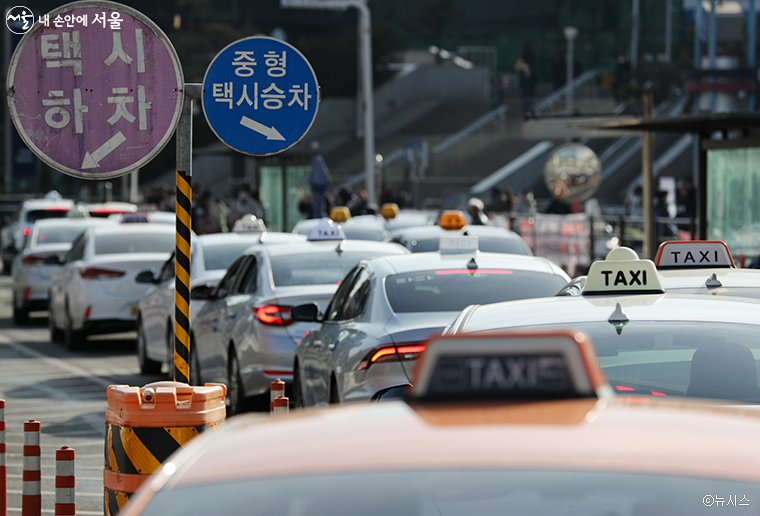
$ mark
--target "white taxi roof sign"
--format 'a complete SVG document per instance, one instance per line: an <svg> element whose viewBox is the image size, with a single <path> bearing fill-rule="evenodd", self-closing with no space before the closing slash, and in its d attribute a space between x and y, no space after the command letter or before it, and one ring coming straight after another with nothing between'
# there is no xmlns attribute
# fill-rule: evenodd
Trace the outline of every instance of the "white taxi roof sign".
<svg viewBox="0 0 760 516"><path fill-rule="evenodd" d="M655 259L655 264L658 269L665 270L700 268L735 268L735 264L726 243L721 241L713 241L700 240L696 241L673 241L663 242L659 247Z"/></svg>
<svg viewBox="0 0 760 516"><path fill-rule="evenodd" d="M409 395L410 400L474 400L495 399L504 400L533 398L556 399L587 397L610 397L612 392L597 361L595 350L590 338L585 333L574 331L552 331L548 332L509 332L470 334L437 337L427 341L426 348L417 365L414 386Z"/></svg>
<svg viewBox="0 0 760 516"><path fill-rule="evenodd" d="M346 237L341 226L334 223L330 218L322 218L317 224L309 233L307 237L307 241L338 240L344 240Z"/></svg>
<svg viewBox="0 0 760 516"><path fill-rule="evenodd" d="M233 226L233 232L238 233L261 232L265 232L267 228L263 220L262 220L255 215L248 212L235 222Z"/></svg>
<svg viewBox="0 0 760 516"><path fill-rule="evenodd" d="M640 259L632 249L623 247L618 247L609 252L606 259L596 261L591 264L583 290L581 295L640 294L662 294L664 290L654 263L650 260Z"/></svg>
<svg viewBox="0 0 760 516"><path fill-rule="evenodd" d="M439 250L440 254L473 253L478 251L478 236L463 236L442 236L439 240Z"/></svg>

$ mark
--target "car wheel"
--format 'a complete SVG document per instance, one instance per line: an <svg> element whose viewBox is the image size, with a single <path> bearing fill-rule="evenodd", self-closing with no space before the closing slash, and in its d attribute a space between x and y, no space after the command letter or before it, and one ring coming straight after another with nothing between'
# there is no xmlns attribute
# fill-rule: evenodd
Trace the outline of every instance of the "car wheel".
<svg viewBox="0 0 760 516"><path fill-rule="evenodd" d="M195 347L195 342L191 337L190 360L190 385L197 386L203 386L203 381L201 373L197 351Z"/></svg>
<svg viewBox="0 0 760 516"><path fill-rule="evenodd" d="M167 323L166 348L167 346L166 353L167 375L170 380L174 380L174 366L175 340L173 327L170 320Z"/></svg>
<svg viewBox="0 0 760 516"><path fill-rule="evenodd" d="M23 308L19 308L18 306L16 293L14 291L13 296L13 319L14 323L18 325L25 324L29 322L29 311Z"/></svg>
<svg viewBox="0 0 760 516"><path fill-rule="evenodd" d="M82 330L73 330L73 322L70 314L70 310L67 303L64 308L64 343L68 350L76 350L82 348L86 341L86 333Z"/></svg>
<svg viewBox="0 0 760 516"><path fill-rule="evenodd" d="M162 364L161 362L152 360L148 358L147 353L146 340L144 330L141 319L138 317L137 324L137 356L138 364L141 374L160 374Z"/></svg>
<svg viewBox="0 0 760 516"><path fill-rule="evenodd" d="M240 374L239 362L233 347L231 347L228 360L227 389L226 401L227 403L227 417L234 415L242 411L243 394L242 389L242 384Z"/></svg>
<svg viewBox="0 0 760 516"><path fill-rule="evenodd" d="M64 331L56 327L55 322L52 306L52 303L49 308L48 323L50 335L51 342L59 343L64 341Z"/></svg>
<svg viewBox="0 0 760 516"><path fill-rule="evenodd" d="M333 376L331 381L329 403L332 404L339 404L340 402L338 392L337 381L335 377Z"/></svg>
<svg viewBox="0 0 760 516"><path fill-rule="evenodd" d="M304 408L304 400L302 394L302 388L300 384L300 373L298 363L296 362L293 369L292 399L291 408Z"/></svg>

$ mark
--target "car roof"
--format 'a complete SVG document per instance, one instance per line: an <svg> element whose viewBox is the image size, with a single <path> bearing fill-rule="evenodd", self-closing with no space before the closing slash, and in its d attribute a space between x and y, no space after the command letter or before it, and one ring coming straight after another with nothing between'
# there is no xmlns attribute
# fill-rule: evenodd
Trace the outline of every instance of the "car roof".
<svg viewBox="0 0 760 516"><path fill-rule="evenodd" d="M364 240L324 240L316 241L296 242L284 245L270 246L266 247L266 252L271 256L276 256L295 255L313 253L332 253L339 247L345 252L359 252L363 251L393 254L407 254L410 252L405 248L397 244ZM246 253L254 252L259 246L247 249Z"/></svg>
<svg viewBox="0 0 760 516"><path fill-rule="evenodd" d="M73 207L74 205L74 201L70 199L60 199L56 200L50 199L29 199L22 202L24 203L21 205L28 210L43 209L51 207L64 207L62 206Z"/></svg>
<svg viewBox="0 0 760 516"><path fill-rule="evenodd" d="M566 277L566 273L558 266L546 258L513 254L484 252L470 253L457 253L449 254L437 252L422 252L399 256L386 256L369 259L367 261L377 261L381 260L389 264L397 273L401 273L439 268L463 267L473 258L480 269L486 268L509 269L540 272L557 274Z"/></svg>
<svg viewBox="0 0 760 516"><path fill-rule="evenodd" d="M281 242L296 242L305 241L305 236L290 233L274 232L267 231L260 233L249 232L251 233L242 232L238 233L234 232L205 234L194 237L198 239L203 245L213 245L251 241L257 244L263 237L264 241Z"/></svg>
<svg viewBox="0 0 760 516"><path fill-rule="evenodd" d="M705 282L715 274L716 278L720 281L723 287L760 287L760 270L754 269L724 268L706 268L704 269L660 270L658 271L661 277L662 284L666 291L672 289L705 288Z"/></svg>
<svg viewBox="0 0 760 516"><path fill-rule="evenodd" d="M434 238L443 235L459 236L464 233L474 236L478 235L520 239L521 238L517 233L505 228L493 226L467 225L460 230L444 230L440 225L430 225L426 226L415 226L398 229L391 232L391 236L402 236L408 238Z"/></svg>
<svg viewBox="0 0 760 516"><path fill-rule="evenodd" d="M691 294L666 293L662 294L590 296L566 296L502 302L479 306L471 312L465 324L460 330L468 332L487 331L500 328L542 325L564 324L570 327L577 323L607 321L619 303L631 321L697 321L760 325L756 315L760 309L760 300L727 296L720 297Z"/></svg>
<svg viewBox="0 0 760 516"><path fill-rule="evenodd" d="M174 234L177 232L174 227L167 224L141 223L131 223L129 224L108 224L91 228L94 235L114 234L149 233Z"/></svg>
<svg viewBox="0 0 760 516"><path fill-rule="evenodd" d="M34 227L42 229L48 227L84 226L85 227L103 225L115 225L114 222L107 219L99 218L84 217L80 218L59 218L41 219L34 222Z"/></svg>
<svg viewBox="0 0 760 516"><path fill-rule="evenodd" d="M225 429L205 433L174 458L177 469L169 488L238 481L244 479L350 472L461 469L546 469L612 471L683 475L709 478L760 481L760 447L755 446L760 426L760 413L722 407L707 402L666 400L642 404L611 400L577 399L523 403L497 402L410 404L397 400L374 405L359 405L303 410L272 421L251 413L228 421ZM154 486L167 478L159 472ZM250 446L250 443L272 443L267 446ZM710 450L694 454L694 449ZM731 439L725 436L730 427ZM698 437L692 432L699 427Z"/></svg>

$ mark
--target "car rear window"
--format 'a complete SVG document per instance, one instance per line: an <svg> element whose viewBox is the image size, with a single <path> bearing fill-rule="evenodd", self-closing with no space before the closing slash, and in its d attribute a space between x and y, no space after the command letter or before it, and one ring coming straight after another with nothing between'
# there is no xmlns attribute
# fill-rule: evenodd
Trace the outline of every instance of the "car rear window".
<svg viewBox="0 0 760 516"><path fill-rule="evenodd" d="M760 404L760 388L757 371L760 366L760 326L748 324L718 323L711 321L672 322L668 321L635 321L612 323L611 322L575 323L571 328L583 331L591 337L605 375L618 396L644 401L663 398L684 396L731 400ZM568 324L558 325L524 326L519 329L534 330L568 329Z"/></svg>
<svg viewBox="0 0 760 516"><path fill-rule="evenodd" d="M524 243L514 238L505 238L491 237L478 235L478 249L482 252L507 253L509 254L530 255L530 251ZM438 251L439 247L440 236L434 238L416 239L410 239L407 244L408 249L414 253L421 252L430 252Z"/></svg>
<svg viewBox="0 0 760 516"><path fill-rule="evenodd" d="M54 227L47 227L38 231L35 245L59 243L71 243L80 234L85 230L85 226L73 227L75 226Z"/></svg>
<svg viewBox="0 0 760 516"><path fill-rule="evenodd" d="M238 242L225 244L203 245L204 262L204 266L207 271L216 270L226 270L233 261L252 245L251 241L246 242Z"/></svg>
<svg viewBox="0 0 760 516"><path fill-rule="evenodd" d="M185 487L174 486L158 491L142 512L142 516L230 514L254 514L264 516L354 516L358 514L370 516L442 516L607 515L649 515L688 516L719 513L729 499L735 510L741 505L755 504L760 494L760 486L756 483L686 476L610 471L545 469L517 469L359 472L264 479L251 479Z"/></svg>
<svg viewBox="0 0 760 516"><path fill-rule="evenodd" d="M332 252L306 255L273 256L271 260L272 273L275 286L288 286L330 284L336 284L344 278L354 265L363 259L388 254L381 252Z"/></svg>
<svg viewBox="0 0 760 516"><path fill-rule="evenodd" d="M169 253L174 249L175 243L174 235L170 234L159 234L151 233L147 234L131 233L117 234L98 235L95 239L95 255L130 253Z"/></svg>
<svg viewBox="0 0 760 516"><path fill-rule="evenodd" d="M465 269L440 269L391 275L386 278L385 289L392 308L396 313L448 311L459 311L472 304L482 304L538 297L553 296L567 281L561 277L553 274L518 270L482 269L472 272Z"/></svg>
<svg viewBox="0 0 760 516"><path fill-rule="evenodd" d="M62 218L66 217L69 211L69 208L55 208L57 209L41 210L32 210L26 213L26 219L27 223L31 224L38 220L54 218Z"/></svg>

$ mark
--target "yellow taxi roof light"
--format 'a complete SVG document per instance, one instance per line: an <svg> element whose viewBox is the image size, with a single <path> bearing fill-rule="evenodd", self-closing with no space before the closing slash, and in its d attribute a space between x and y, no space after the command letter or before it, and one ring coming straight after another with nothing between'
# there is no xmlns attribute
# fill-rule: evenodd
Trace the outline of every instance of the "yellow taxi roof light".
<svg viewBox="0 0 760 516"><path fill-rule="evenodd" d="M464 214L458 210L446 210L441 213L438 224L441 227L446 230L461 230L466 224Z"/></svg>
<svg viewBox="0 0 760 516"><path fill-rule="evenodd" d="M333 221L339 223L344 222L351 218L350 210L345 206L337 206L332 208L329 218Z"/></svg>
<svg viewBox="0 0 760 516"><path fill-rule="evenodd" d="M609 251L606 259L593 262L590 267L582 293L583 295L640 294L660 294L664 292L660 277L654 264L651 260L639 259L637 254L631 248L619 247Z"/></svg>
<svg viewBox="0 0 760 516"><path fill-rule="evenodd" d="M692 241L671 241L662 243L659 247L655 257L655 264L658 269L669 270L699 268L735 268L735 263L725 242L718 241L694 240Z"/></svg>
<svg viewBox="0 0 760 516"><path fill-rule="evenodd" d="M392 219L396 217L399 213L399 206L395 203L386 203L382 205L380 212L381 216L387 219Z"/></svg>
<svg viewBox="0 0 760 516"><path fill-rule="evenodd" d="M604 398L611 397L613 392L597 362L595 349L588 334L575 331L547 331L541 332L505 332L476 335L462 335L435 337L426 343L425 350L418 362L410 398L416 400L466 400L546 398L595 397Z"/></svg>

